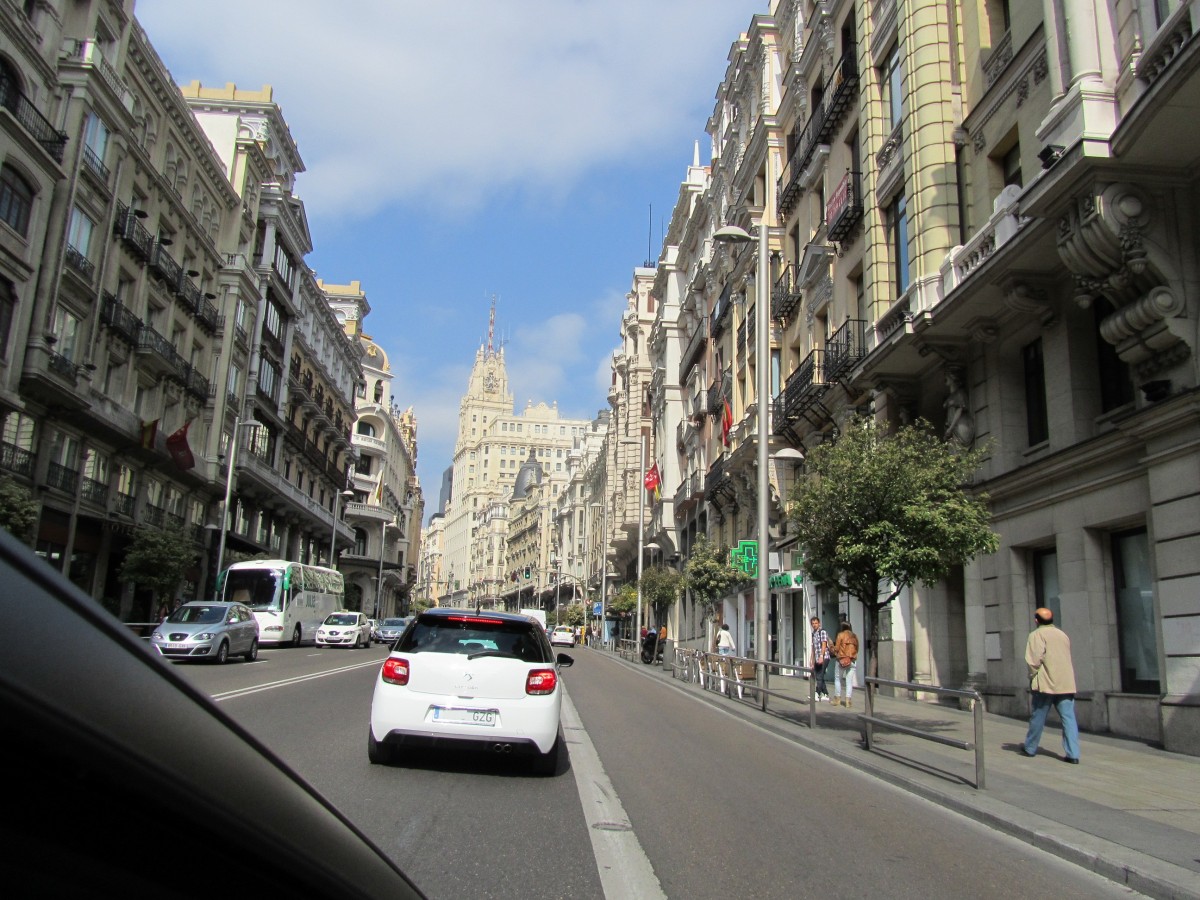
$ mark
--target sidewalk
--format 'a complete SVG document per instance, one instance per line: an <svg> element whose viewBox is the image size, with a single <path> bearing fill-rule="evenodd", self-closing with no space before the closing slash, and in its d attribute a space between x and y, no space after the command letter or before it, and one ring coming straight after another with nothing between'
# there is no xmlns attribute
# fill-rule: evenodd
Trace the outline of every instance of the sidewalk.
<svg viewBox="0 0 1200 900"><path fill-rule="evenodd" d="M817 703L817 729L808 729L808 681L800 678L772 676L767 687L803 702L770 696L765 714L756 695L740 701L673 677L670 669L629 662L612 653L604 653L616 663L631 666L709 700L762 727L1020 839L1149 896L1161 898L1200 898L1200 758L1168 753L1136 741L1082 733L1080 766L1063 763L1059 727L1047 724L1037 758L1025 758L1019 751L1026 732L1026 722L993 714L984 714L986 790L974 788L975 753L877 727L872 752L862 748L863 691L856 688L853 710ZM973 739L972 713L953 706L875 695L874 716L968 741Z"/></svg>

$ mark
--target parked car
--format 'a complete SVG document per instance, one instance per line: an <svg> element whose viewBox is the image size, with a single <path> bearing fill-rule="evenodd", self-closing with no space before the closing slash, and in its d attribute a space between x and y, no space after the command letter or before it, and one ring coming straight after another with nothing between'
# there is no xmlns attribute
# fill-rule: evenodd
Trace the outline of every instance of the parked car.
<svg viewBox="0 0 1200 900"><path fill-rule="evenodd" d="M315 643L317 647L338 646L345 646L356 649L362 646L370 646L371 640L370 626L367 617L362 613L343 610L329 614L316 632Z"/></svg>
<svg viewBox="0 0 1200 900"><path fill-rule="evenodd" d="M574 630L570 626L560 625L554 628L550 635L550 641L552 645L565 645L570 647L574 647L576 642Z"/></svg>
<svg viewBox="0 0 1200 900"><path fill-rule="evenodd" d="M213 894L213 879L155 863L159 849L139 853L138 844L204 849L209 858L220 856L220 883L257 897L285 895L309 898L418 898L423 895L346 817L114 617L8 533L0 529L0 631L23 639L9 642L0 656L0 720L5 724L4 759L19 767L22 782L36 787L37 802L21 804L20 814L0 816L0 837L12 872L18 864L26 887L16 893L48 897L77 895L83 878L96 896L206 898ZM64 837L64 812L69 810L72 833ZM46 646L70 647L69 653L46 653Z"/></svg>
<svg viewBox="0 0 1200 900"><path fill-rule="evenodd" d="M403 632L413 617L402 617L400 618L387 618L382 621L376 630L376 642L393 643Z"/></svg>
<svg viewBox="0 0 1200 900"><path fill-rule="evenodd" d="M460 748L482 752L530 756L539 774L555 773L561 744L560 719L562 696L558 669L574 664L570 655L555 654L541 625L533 618L517 614L434 608L421 613L397 642L382 667L374 689L368 737L368 757L372 763L393 763L404 749L412 747Z"/></svg>
<svg viewBox="0 0 1200 900"><path fill-rule="evenodd" d="M151 634L150 643L162 656L175 659L201 659L223 664L232 656L242 656L247 662L257 659L259 640L259 626L252 611L242 604L231 602L198 603L190 602L175 609Z"/></svg>

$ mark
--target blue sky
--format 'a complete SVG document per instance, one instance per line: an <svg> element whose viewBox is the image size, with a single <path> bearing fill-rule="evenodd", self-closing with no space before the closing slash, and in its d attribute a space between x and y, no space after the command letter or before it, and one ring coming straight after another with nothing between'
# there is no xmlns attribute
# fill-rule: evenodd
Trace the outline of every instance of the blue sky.
<svg viewBox="0 0 1200 900"><path fill-rule="evenodd" d="M703 163L710 147L704 131L732 44L768 0L363 0L137 0L135 14L176 81L257 89L270 83L306 164L295 191L306 203L315 248L306 261L326 283L361 282L372 308L364 329L390 353L397 402L417 412L420 475L429 512L436 505L441 473L451 462L458 410L476 350L486 338L488 310L494 294L515 405L555 401L566 416L589 418L606 405L610 358L634 267L659 253L662 234L698 139Z"/></svg>

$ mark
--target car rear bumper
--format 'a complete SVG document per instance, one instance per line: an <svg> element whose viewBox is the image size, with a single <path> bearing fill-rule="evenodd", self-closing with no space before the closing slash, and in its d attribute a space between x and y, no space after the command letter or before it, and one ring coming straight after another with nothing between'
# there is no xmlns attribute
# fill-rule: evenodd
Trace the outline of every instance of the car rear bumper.
<svg viewBox="0 0 1200 900"><path fill-rule="evenodd" d="M529 738L515 738L492 735L453 735L431 732L397 730L389 731L382 739L382 743L399 748L453 750L514 756L530 756L540 755L544 752L535 741Z"/></svg>
<svg viewBox="0 0 1200 900"><path fill-rule="evenodd" d="M561 706L561 692L543 697L531 696L518 701L477 698L468 699L437 694L416 694L396 685L394 691L389 688L385 699L373 698L370 726L376 739L400 746L460 746L477 750L504 745L499 752L520 753L531 752L546 753L552 748L558 735ZM500 712L497 726L482 726L447 722L436 723L429 720L434 706L447 708L496 709Z"/></svg>

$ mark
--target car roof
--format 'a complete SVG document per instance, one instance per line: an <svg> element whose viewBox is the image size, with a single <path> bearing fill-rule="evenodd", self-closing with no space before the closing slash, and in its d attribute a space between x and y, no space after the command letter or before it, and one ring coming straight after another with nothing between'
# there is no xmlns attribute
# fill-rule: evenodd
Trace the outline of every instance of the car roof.
<svg viewBox="0 0 1200 900"><path fill-rule="evenodd" d="M4 531L0 530L0 628L31 639L11 642L0 656L0 713L6 725L8 750L21 760L22 777L38 785L39 802L22 811L22 853L49 896L77 880L79 871L97 872L102 894L127 879L139 891L160 887L159 895L197 896L170 867L145 866L145 857L123 852L129 831L169 819L173 844L207 844L218 836L230 846L271 846L274 852L243 872L282 881L278 887L320 897L421 897L420 891L342 813L102 607ZM82 830L63 841L63 809ZM72 648L70 653L47 653L44 648L63 642Z"/></svg>
<svg viewBox="0 0 1200 900"><path fill-rule="evenodd" d="M495 619L513 623L538 623L538 620L528 615L511 613L503 611L481 610L446 607L432 607L421 613L420 617L435 616L433 617L466 616Z"/></svg>

